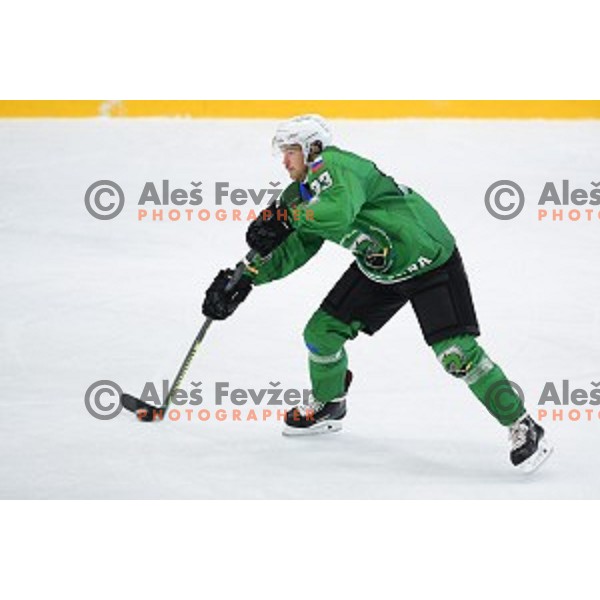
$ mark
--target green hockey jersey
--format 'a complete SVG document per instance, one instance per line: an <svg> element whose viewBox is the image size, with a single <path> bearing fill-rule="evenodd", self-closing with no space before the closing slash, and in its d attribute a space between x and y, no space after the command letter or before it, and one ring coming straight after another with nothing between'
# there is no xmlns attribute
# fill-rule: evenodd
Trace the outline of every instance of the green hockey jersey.
<svg viewBox="0 0 600 600"><path fill-rule="evenodd" d="M249 272L258 285L284 277L303 265L317 253L325 240L341 245L354 254L358 266L367 277L381 283L393 283L419 276L441 265L449 259L455 247L454 238L434 208L422 197L411 189L397 183L390 177L381 172L373 162L357 155L334 147L328 147L308 167L308 172L304 182L294 182L283 191L280 201L280 208L289 210L288 217L293 227L293 233L267 258L258 257L251 263Z"/></svg>

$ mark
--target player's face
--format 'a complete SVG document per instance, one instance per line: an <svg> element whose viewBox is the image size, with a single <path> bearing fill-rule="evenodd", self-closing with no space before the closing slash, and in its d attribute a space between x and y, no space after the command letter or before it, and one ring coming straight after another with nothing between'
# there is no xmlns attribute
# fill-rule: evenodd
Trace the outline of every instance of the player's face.
<svg viewBox="0 0 600 600"><path fill-rule="evenodd" d="M304 156L302 150L299 146L290 146L283 149L283 164L292 179L296 181L302 181L305 176L307 168L304 160Z"/></svg>

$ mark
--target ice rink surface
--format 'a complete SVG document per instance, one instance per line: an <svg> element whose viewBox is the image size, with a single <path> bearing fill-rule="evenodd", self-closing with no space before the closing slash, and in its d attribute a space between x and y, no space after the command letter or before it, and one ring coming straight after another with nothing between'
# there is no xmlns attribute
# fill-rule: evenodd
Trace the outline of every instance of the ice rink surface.
<svg viewBox="0 0 600 600"><path fill-rule="evenodd" d="M144 424L125 413L108 422L92 418L84 406L84 393L96 380L111 379L131 394L140 394L144 382L171 378L202 321L200 306L204 291L220 267L232 266L245 251L245 222L215 220L215 182L228 180L231 188L270 188L269 182L285 181L286 173L269 151L274 121L117 120L0 121L0 172L1 328L0 498L494 498L600 498L600 419L596 405L593 420L570 421L566 415L562 422L542 421L557 450L540 472L527 478L509 466L507 432L492 419L464 385L446 375L423 340L410 305L374 337L362 336L347 346L355 378L343 433L299 440L282 437L277 421L185 421ZM600 220L570 222L537 221L537 200L547 180L587 189L600 180L600 122L488 121L340 121L333 122L337 145L374 159L382 170L422 193L439 211L457 238L469 275L482 330L481 345L523 389L534 417L545 382L589 390L600 381L600 279L598 268ZM191 367L189 381L202 382L203 408L214 414L214 382L230 381L230 388L307 387L306 354L302 340L303 325L352 259L346 251L328 244L307 266L284 280L256 289L232 319L214 325ZM150 222L137 220L138 199L146 182L162 183L190 191L192 182L202 181L203 207L214 215L209 221ZM491 217L483 204L487 186L501 178L519 182L528 200L521 215L505 222ZM104 178L118 182L126 196L124 212L111 221L93 219L84 208L84 193L91 183ZM222 206L232 215L233 203Z"/></svg>

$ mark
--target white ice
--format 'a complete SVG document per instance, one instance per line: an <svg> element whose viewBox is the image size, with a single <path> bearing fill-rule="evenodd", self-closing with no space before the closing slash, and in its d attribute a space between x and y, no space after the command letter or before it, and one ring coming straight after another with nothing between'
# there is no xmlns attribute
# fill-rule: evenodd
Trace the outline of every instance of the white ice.
<svg viewBox="0 0 600 600"><path fill-rule="evenodd" d="M171 378L202 321L200 306L203 292L219 268L232 265L245 251L245 222L137 222L135 205L146 180L189 189L191 181L203 181L204 207L214 212L214 182L229 180L231 187L263 188L286 175L270 152L272 121L138 120L0 120L0 249L2 257L1 304L0 498L600 498L600 420L596 406L593 421L544 422L557 452L539 473L527 478L509 466L506 430L497 425L464 385L446 375L422 340L415 317L408 306L375 337L362 336L347 346L355 375L344 432L330 436L296 439L282 437L278 422L187 421L141 424L125 412L109 422L93 419L84 408L84 394L91 382L112 379L129 393L140 394L144 381ZM481 345L524 390L534 415L544 382L570 379L572 388L591 389L591 381L600 382L600 280L598 269L600 218L590 222L537 222L536 201L546 181L571 180L573 187L591 188L600 178L600 123L528 121L339 121L333 123L339 145L373 158L383 170L423 193L439 210L457 237L467 267L482 328ZM285 280L255 290L233 319L213 325L191 368L188 381L203 381L204 407L214 411L212 390L216 381L231 381L231 388L263 388L277 380L286 388L308 387L302 327L352 259L344 250L328 244L305 268ZM519 182L528 198L523 214L511 221L497 221L486 212L483 199L486 188L500 178ZM100 178L119 182L127 198L124 211L112 221L95 220L84 210L84 191Z"/></svg>

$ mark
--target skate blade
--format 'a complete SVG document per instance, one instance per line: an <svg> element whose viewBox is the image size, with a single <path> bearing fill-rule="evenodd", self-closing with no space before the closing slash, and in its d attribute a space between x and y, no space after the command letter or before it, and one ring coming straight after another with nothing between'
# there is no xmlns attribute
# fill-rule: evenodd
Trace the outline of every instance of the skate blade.
<svg viewBox="0 0 600 600"><path fill-rule="evenodd" d="M298 428L286 425L282 431L282 435L291 437L298 436L307 436L324 434L336 432L342 430L342 425L341 421L330 420L326 420L309 427L303 428Z"/></svg>
<svg viewBox="0 0 600 600"><path fill-rule="evenodd" d="M537 470L552 454L554 450L553 446L544 437L540 442L536 453L516 467L524 473L530 474Z"/></svg>

